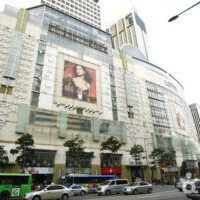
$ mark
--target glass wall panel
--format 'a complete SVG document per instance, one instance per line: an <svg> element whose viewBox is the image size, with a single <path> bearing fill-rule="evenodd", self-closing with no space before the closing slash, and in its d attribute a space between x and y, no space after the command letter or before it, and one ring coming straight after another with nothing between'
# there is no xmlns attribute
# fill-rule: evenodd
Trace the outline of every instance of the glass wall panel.
<svg viewBox="0 0 200 200"><path fill-rule="evenodd" d="M67 120L67 128L69 129L82 130L87 131L91 131L91 119L83 118L77 116L76 118L76 116L68 115Z"/></svg>
<svg viewBox="0 0 200 200"><path fill-rule="evenodd" d="M56 127L57 125L57 115L56 113L44 112L39 111L35 110L31 110L29 116L29 123L35 125L51 127Z"/></svg>
<svg viewBox="0 0 200 200"><path fill-rule="evenodd" d="M117 134L118 136L119 132L119 124L117 123L104 121L100 121L100 133L111 134Z"/></svg>

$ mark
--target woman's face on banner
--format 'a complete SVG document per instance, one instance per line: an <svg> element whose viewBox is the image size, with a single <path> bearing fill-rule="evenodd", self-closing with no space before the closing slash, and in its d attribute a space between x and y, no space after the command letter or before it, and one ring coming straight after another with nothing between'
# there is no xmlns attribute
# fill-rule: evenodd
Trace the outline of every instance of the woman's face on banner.
<svg viewBox="0 0 200 200"><path fill-rule="evenodd" d="M85 72L82 66L78 65L77 64L76 71L78 76L81 76L85 74Z"/></svg>

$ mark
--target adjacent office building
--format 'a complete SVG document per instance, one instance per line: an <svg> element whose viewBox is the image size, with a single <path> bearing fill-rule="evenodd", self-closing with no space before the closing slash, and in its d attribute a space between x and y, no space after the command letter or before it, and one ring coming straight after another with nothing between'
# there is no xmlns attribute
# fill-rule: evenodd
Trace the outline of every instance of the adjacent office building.
<svg viewBox="0 0 200 200"><path fill-rule="evenodd" d="M118 49L124 45L130 44L135 46L136 47L142 52L146 59L147 60L149 60L149 47L148 43L147 32L145 24L136 11L134 7L130 7L119 15L120 16L109 25L107 30L111 35L112 40L113 48Z"/></svg>
<svg viewBox="0 0 200 200"><path fill-rule="evenodd" d="M48 5L67 14L80 20L88 23L96 27L100 28L101 26L100 7L98 3L100 1L96 0L53 0L41 0L41 3L44 4Z"/></svg>
<svg viewBox="0 0 200 200"><path fill-rule="evenodd" d="M32 134L35 142L35 153L26 163L25 173L32 173L34 182L42 181L42 177L48 181L58 182L60 176L68 173L102 174L116 173L120 178L127 178L131 181L134 176L141 176L148 181L150 177L149 171L150 155L153 149L158 149L162 152L174 152L176 157L170 169L166 167L165 172L175 176L179 171L183 161L188 161L191 167L196 167L199 156L199 145L194 124L190 110L184 98L184 90L181 84L171 75L163 69L148 62L142 52L134 45L126 45L119 49L112 49L112 41L109 33L47 5L40 5L24 10L19 10L9 6L5 6L5 11L0 14L0 34L1 38L0 55L0 144L6 147L9 158L9 165L4 171L11 172L19 172L19 167L15 164L15 159L9 152L15 145L15 141L25 133ZM94 152L94 158L87 160L79 160L78 164L68 155L68 149L63 145L65 141L75 138L77 136L82 139L87 152ZM100 144L111 136L116 138L123 144L116 155L114 165L107 158L108 153L100 150ZM138 165L132 158L129 151L134 144L141 144L145 149L143 157L147 157ZM159 180L159 170L153 174Z"/></svg>
<svg viewBox="0 0 200 200"><path fill-rule="evenodd" d="M200 141L200 106L198 104L194 103L195 104L191 104L190 107L190 108L193 118L197 132L198 137Z"/></svg>

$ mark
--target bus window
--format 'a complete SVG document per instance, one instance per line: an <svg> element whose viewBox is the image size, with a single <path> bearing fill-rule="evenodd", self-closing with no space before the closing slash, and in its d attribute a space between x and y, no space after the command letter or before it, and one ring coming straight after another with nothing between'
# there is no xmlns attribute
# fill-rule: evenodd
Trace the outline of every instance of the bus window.
<svg viewBox="0 0 200 200"><path fill-rule="evenodd" d="M66 177L66 184L67 186L71 186L73 183L73 178L71 177Z"/></svg>

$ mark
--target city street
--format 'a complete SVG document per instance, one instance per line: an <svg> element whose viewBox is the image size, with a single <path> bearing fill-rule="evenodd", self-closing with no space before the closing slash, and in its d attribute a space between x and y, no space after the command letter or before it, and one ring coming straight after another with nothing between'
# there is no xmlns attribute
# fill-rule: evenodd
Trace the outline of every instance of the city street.
<svg viewBox="0 0 200 200"><path fill-rule="evenodd" d="M98 199L103 200L144 200L142 199L147 200L189 200L183 192L180 192L172 186L158 186L160 187L156 187L151 194L147 194L131 195L126 195L122 194L106 196L99 196L96 194L88 194L83 197L82 196L78 196L70 198L72 200L83 200L85 199L90 200L94 200Z"/></svg>

